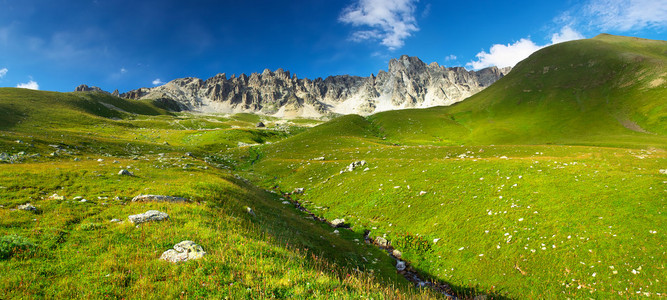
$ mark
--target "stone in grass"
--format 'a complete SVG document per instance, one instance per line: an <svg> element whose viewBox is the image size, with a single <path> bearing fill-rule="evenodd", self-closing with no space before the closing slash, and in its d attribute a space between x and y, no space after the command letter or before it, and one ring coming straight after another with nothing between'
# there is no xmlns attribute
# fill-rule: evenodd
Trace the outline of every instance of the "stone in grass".
<svg viewBox="0 0 667 300"><path fill-rule="evenodd" d="M150 210L146 212L141 214L131 215L128 217L129 221L133 223L134 224L140 224L148 222L165 220L169 218L169 214L155 210Z"/></svg>
<svg viewBox="0 0 667 300"><path fill-rule="evenodd" d="M406 265L404 261L398 260L396 265L396 269L399 271L402 271L406 269Z"/></svg>
<svg viewBox="0 0 667 300"><path fill-rule="evenodd" d="M247 212L247 213L253 216L257 216L256 215L252 208L251 208L247 206L245 207Z"/></svg>
<svg viewBox="0 0 667 300"><path fill-rule="evenodd" d="M139 195L134 197L131 201L134 202L155 201L158 202L190 202L190 200L186 198L170 196L160 195Z"/></svg>
<svg viewBox="0 0 667 300"><path fill-rule="evenodd" d="M183 241L175 245L174 244L174 249L170 249L166 251L161 255L160 259L165 260L169 262L175 263L198 259L202 258L206 253L201 246L197 244L192 241Z"/></svg>
<svg viewBox="0 0 667 300"><path fill-rule="evenodd" d="M338 228L349 227L349 225L345 223L345 219L339 218L340 219L335 219L332 221L331 222L331 226L335 228Z"/></svg>
<svg viewBox="0 0 667 300"><path fill-rule="evenodd" d="M395 249L392 251L392 255L397 258L401 258L402 257L402 253L399 250Z"/></svg>
<svg viewBox="0 0 667 300"><path fill-rule="evenodd" d="M378 236L378 237L375 238L375 242L378 246L382 247L386 247L388 246L388 242L387 239Z"/></svg>
<svg viewBox="0 0 667 300"><path fill-rule="evenodd" d="M37 208L30 203L25 203L27 204L19 205L17 208L20 210L31 211L36 212L37 210Z"/></svg>
<svg viewBox="0 0 667 300"><path fill-rule="evenodd" d="M134 176L132 175L134 174L129 171L125 169L121 169L118 173L118 175L125 176Z"/></svg>
<svg viewBox="0 0 667 300"><path fill-rule="evenodd" d="M664 174L667 175L667 169L660 169L659 172L660 174Z"/></svg>

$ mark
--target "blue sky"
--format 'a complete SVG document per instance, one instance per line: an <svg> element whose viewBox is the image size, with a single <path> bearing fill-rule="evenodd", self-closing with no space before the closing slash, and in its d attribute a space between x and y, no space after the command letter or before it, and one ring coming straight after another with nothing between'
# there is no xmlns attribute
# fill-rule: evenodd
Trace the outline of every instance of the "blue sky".
<svg viewBox="0 0 667 300"><path fill-rule="evenodd" d="M301 78L313 78L344 74L367 76L387 67L388 60L405 54L447 66L463 66L471 70L493 65L512 65L538 49L556 42L591 37L603 32L654 39L667 40L667 0L503 1L392 0L192 1L91 0L81 1L25 0L0 0L0 87L21 87L70 92L79 84L95 85L109 91L116 89L122 92L141 87L150 87L173 79L190 76L206 79L218 73L237 74L284 68Z"/></svg>

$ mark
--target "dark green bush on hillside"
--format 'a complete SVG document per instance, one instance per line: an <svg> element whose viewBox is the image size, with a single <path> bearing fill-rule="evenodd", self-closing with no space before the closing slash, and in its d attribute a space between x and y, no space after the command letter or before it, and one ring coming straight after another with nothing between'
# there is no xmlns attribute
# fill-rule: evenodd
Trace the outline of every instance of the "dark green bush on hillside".
<svg viewBox="0 0 667 300"><path fill-rule="evenodd" d="M7 259L13 255L24 253L28 251L35 246L34 244L24 237L12 234L0 237L0 259Z"/></svg>

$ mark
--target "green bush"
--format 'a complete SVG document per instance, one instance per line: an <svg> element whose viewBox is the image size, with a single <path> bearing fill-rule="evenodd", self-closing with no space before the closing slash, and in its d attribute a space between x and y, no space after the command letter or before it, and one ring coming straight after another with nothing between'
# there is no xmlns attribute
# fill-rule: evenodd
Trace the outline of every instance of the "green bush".
<svg viewBox="0 0 667 300"><path fill-rule="evenodd" d="M12 234L0 237L0 259L7 259L13 255L23 253L28 251L35 246L34 244L24 237Z"/></svg>
<svg viewBox="0 0 667 300"><path fill-rule="evenodd" d="M410 250L423 255L431 252L432 250L431 246L428 241L424 238L420 236L409 233L400 233L397 237L392 243L394 246L396 248L403 251Z"/></svg>

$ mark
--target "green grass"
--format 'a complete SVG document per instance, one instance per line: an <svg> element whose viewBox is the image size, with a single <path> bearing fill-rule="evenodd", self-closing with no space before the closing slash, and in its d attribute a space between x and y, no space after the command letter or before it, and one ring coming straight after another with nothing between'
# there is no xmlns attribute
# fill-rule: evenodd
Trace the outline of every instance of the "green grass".
<svg viewBox="0 0 667 300"><path fill-rule="evenodd" d="M308 208L329 219L344 218L351 221L354 231L370 230L373 236L386 236L402 247L405 257L426 274L448 282L462 291L472 288L480 292L515 298L622 298L644 296L664 296L664 253L666 221L662 213L665 203L667 177L659 172L667 164L666 103L665 84L654 84L667 78L665 42L602 35L594 39L564 43L541 50L519 64L508 76L467 100L450 107L383 112L369 117L345 116L279 142L253 149L262 156L251 164L239 165L261 186L276 186L286 191L301 187L306 189L301 198ZM365 160L369 164L352 172L341 173L350 162ZM243 149L236 149L237 160L247 160L252 156Z"/></svg>
<svg viewBox="0 0 667 300"><path fill-rule="evenodd" d="M14 158L0 165L0 252L0 291L8 298L226 298L390 298L431 298L435 295L410 288L408 283L394 271L393 259L380 250L365 244L361 233L343 231L337 234L327 225L310 220L308 215L282 203L282 196L256 188L229 170L234 163L227 151L280 140L301 129L293 125L258 130L254 124L261 118L245 114L228 116L171 113L154 106L151 102L125 100L96 93L55 93L6 88L0 90L0 105L4 129L0 133L0 151ZM192 240L201 245L208 254L204 259L181 264L171 264L158 259L161 254L183 240ZM136 227L127 222L127 217L152 209L163 211L171 215L168 221ZM162 194L193 199L192 203L134 203L129 200L138 194ZM16 210L17 206L29 202L39 208L37 213ZM135 176L117 176L121 167L130 170ZM248 215L245 207L251 207L257 216ZM119 109L109 108L101 103L110 104ZM77 196L89 200L82 204ZM109 222L116 217L124 222ZM65 198L51 198L54 193Z"/></svg>

